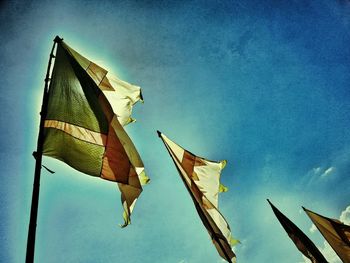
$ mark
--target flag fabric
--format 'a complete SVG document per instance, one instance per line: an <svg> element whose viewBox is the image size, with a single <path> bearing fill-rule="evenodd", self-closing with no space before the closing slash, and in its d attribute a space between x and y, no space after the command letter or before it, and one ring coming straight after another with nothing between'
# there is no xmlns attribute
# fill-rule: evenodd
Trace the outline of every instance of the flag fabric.
<svg viewBox="0 0 350 263"><path fill-rule="evenodd" d="M121 197L124 210L124 227L130 223L130 216L136 201L142 190L142 185L149 180L144 171L144 165L134 145L123 127L134 120L131 117L132 106L143 98L139 87L130 84L110 75L106 70L85 58L62 41L58 41L56 55L49 88L47 112L44 124L44 137L43 154L60 160L81 172L107 180L117 182L121 193Z"/></svg>
<svg viewBox="0 0 350 263"><path fill-rule="evenodd" d="M321 233L340 258L344 263L350 263L350 226L343 223L338 220L325 217L309 210L303 207L304 210Z"/></svg>
<svg viewBox="0 0 350 263"><path fill-rule="evenodd" d="M272 208L275 215L283 227L298 249L304 256L308 258L314 263L327 263L327 261L315 245L300 229L283 214L268 200L267 200Z"/></svg>
<svg viewBox="0 0 350 263"><path fill-rule="evenodd" d="M233 239L230 228L225 219L218 209L218 194L220 192L229 190L221 184L219 180L222 169L226 166L226 161L216 162L204 159L193 154L176 144L163 134L158 132L174 162L183 181L192 198L198 213L210 236L220 256L229 262L236 262L236 256L230 247L240 241Z"/></svg>

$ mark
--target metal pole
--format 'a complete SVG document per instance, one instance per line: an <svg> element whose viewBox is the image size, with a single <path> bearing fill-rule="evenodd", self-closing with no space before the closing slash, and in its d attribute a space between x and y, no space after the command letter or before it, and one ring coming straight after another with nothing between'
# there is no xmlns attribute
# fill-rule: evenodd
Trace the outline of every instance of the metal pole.
<svg viewBox="0 0 350 263"><path fill-rule="evenodd" d="M29 226L27 243L26 258L26 263L30 263L34 262L35 241L37 220L38 207L39 197L40 179L42 162L42 156L44 137L44 123L46 116L47 112L48 100L48 89L50 78L50 73L52 58L56 57L53 54L56 44L64 40L56 36L52 48L49 59L45 81L42 105L40 115L41 115L40 122L38 139L37 144L37 150L33 154L36 160L33 188L31 209Z"/></svg>

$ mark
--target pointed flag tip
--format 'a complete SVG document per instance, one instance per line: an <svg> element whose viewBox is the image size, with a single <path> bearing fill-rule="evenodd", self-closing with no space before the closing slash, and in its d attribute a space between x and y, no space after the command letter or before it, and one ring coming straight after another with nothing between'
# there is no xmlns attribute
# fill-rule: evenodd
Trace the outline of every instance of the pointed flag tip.
<svg viewBox="0 0 350 263"><path fill-rule="evenodd" d="M221 168L222 169L224 169L225 168L227 164L227 160L222 160L221 162L220 160Z"/></svg>
<svg viewBox="0 0 350 263"><path fill-rule="evenodd" d="M159 137L161 137L161 133L158 129L157 132L157 133Z"/></svg>
<svg viewBox="0 0 350 263"><path fill-rule="evenodd" d="M143 104L144 102L144 100L143 95L140 89L140 99Z"/></svg>
<svg viewBox="0 0 350 263"><path fill-rule="evenodd" d="M54 42L59 43L63 41L63 38L60 38L57 34L55 38L54 37Z"/></svg>

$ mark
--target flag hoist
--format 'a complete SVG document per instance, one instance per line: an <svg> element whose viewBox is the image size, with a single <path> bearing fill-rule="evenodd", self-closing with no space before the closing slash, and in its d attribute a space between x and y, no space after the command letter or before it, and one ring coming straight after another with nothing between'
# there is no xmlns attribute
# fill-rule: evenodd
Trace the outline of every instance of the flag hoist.
<svg viewBox="0 0 350 263"><path fill-rule="evenodd" d="M226 166L226 161L217 162L208 160L197 156L186 150L175 143L162 133L158 131L158 135L162 140L172 159L186 188L188 191L194 203L196 209L214 244L220 256L228 262L236 262L236 256L231 247L240 242L232 237L230 227L223 216L218 209L218 202L219 192L226 192L228 189L219 182L220 176L222 169Z"/></svg>
<svg viewBox="0 0 350 263"><path fill-rule="evenodd" d="M124 210L124 227L130 224L130 217L137 199L142 191L142 185L148 183L149 179L145 174L143 163L133 143L122 127L134 121L131 117L132 108L135 103L143 100L140 88L123 81L112 75L108 71L87 59L70 47L60 38L56 36L50 55L46 74L37 147L34 156L36 160L31 211L28 235L26 262L34 262L34 249L39 196L40 174L42 163L42 155L50 156L64 162L79 171L89 175L118 183L121 194L121 198ZM50 77L52 59L55 58L54 66Z"/></svg>

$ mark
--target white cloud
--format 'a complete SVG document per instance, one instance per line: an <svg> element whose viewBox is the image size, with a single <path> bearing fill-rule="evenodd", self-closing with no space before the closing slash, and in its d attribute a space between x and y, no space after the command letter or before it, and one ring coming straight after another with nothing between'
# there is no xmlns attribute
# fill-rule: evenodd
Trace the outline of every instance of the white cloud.
<svg viewBox="0 0 350 263"><path fill-rule="evenodd" d="M342 262L330 246L325 240L324 242L324 247L322 248L318 247L318 248L324 257L327 259L328 263L342 263ZM304 261L298 263L311 263L311 260L303 255L302 256Z"/></svg>
<svg viewBox="0 0 350 263"><path fill-rule="evenodd" d="M311 233L317 232L316 231L317 229L315 225L313 223L309 230Z"/></svg>
<svg viewBox="0 0 350 263"><path fill-rule="evenodd" d="M319 180L331 177L335 172L336 170L335 166L331 166L327 168L321 167L316 167L311 169L307 174L306 180L308 180L307 184L313 184L321 181L319 181Z"/></svg>
<svg viewBox="0 0 350 263"><path fill-rule="evenodd" d="M334 173L336 169L335 168L334 166L331 166L327 168L317 167L312 169L309 173L310 174L313 176L324 177L328 176Z"/></svg>
<svg viewBox="0 0 350 263"><path fill-rule="evenodd" d="M329 244L325 241L324 242L324 246L323 248L319 248L321 253L322 253L329 263L342 263L342 262L334 251Z"/></svg>
<svg viewBox="0 0 350 263"><path fill-rule="evenodd" d="M335 169L334 167L330 167L324 171L321 175L321 177L325 177L330 175L334 173Z"/></svg>
<svg viewBox="0 0 350 263"><path fill-rule="evenodd" d="M310 259L309 259L303 255L302 254L303 260L302 262L297 262L300 263L310 263L311 262Z"/></svg>
<svg viewBox="0 0 350 263"><path fill-rule="evenodd" d="M346 223L344 224L350 225L350 205L343 211L342 212L340 218L339 218L341 222Z"/></svg>
<svg viewBox="0 0 350 263"><path fill-rule="evenodd" d="M312 169L314 174L317 175L321 173L321 167L316 167L318 168L314 168Z"/></svg>

